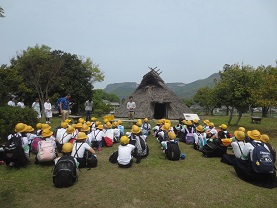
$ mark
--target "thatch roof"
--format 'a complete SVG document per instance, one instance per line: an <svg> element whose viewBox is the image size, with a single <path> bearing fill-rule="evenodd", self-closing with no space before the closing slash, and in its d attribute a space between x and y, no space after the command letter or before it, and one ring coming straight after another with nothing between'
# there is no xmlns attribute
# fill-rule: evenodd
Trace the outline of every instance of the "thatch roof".
<svg viewBox="0 0 277 208"><path fill-rule="evenodd" d="M144 75L142 80L140 84L132 95L136 104L135 115L136 118L143 118L147 117L151 119L155 117L155 115L159 114L158 110L165 111L164 116L169 119L177 119L183 117L183 113L191 113L191 111L177 95L167 87L162 79L156 71L152 69L151 71ZM127 98L125 103L121 105L117 110L116 108L115 117L128 117L128 112L126 106L129 99ZM159 107L159 110L157 106L161 107L161 110ZM160 113L163 114L163 112Z"/></svg>

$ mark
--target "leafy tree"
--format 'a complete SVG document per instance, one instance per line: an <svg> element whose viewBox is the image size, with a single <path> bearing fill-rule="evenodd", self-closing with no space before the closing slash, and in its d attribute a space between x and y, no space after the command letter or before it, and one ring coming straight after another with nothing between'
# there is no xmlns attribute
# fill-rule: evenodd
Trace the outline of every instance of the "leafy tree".
<svg viewBox="0 0 277 208"><path fill-rule="evenodd" d="M238 63L233 65L225 65L223 69L224 69L220 74L221 79L215 87L217 96L221 104L226 106L230 106L231 110L230 111L228 124L230 124L232 119L233 113L234 108L238 110L239 115L235 124L238 124L242 116L242 114L248 110L250 105L255 104L255 99L251 95L251 91L258 85L259 81L255 79L254 69L251 65L246 65L240 66Z"/></svg>
<svg viewBox="0 0 277 208"><path fill-rule="evenodd" d="M270 65L266 67L264 66L259 66L255 72L255 77L260 81L256 87L252 91L252 96L256 98L257 100L257 104L258 106L262 106L262 116L265 117L267 116L269 108L272 106L277 106L277 90L276 92L277 86L277 67L273 67Z"/></svg>
<svg viewBox="0 0 277 208"><path fill-rule="evenodd" d="M206 87L205 87L198 89L198 90L195 95L194 94L193 100L197 103L202 107L206 110L205 111L206 115L213 115L213 112L214 108L218 106L216 96L215 98L214 88Z"/></svg>
<svg viewBox="0 0 277 208"><path fill-rule="evenodd" d="M192 99L183 99L184 102L186 106L190 107L194 104L194 100Z"/></svg>
<svg viewBox="0 0 277 208"><path fill-rule="evenodd" d="M0 5L0 17L2 18L6 17L4 15L4 10Z"/></svg>

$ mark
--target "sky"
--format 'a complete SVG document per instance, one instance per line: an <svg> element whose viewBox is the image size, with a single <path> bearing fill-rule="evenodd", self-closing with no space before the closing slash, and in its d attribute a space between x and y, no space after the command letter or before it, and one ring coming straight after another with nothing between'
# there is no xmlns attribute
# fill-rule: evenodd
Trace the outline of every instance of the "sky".
<svg viewBox="0 0 277 208"><path fill-rule="evenodd" d="M225 64L243 63L257 67L261 65L276 65L277 55L277 0L271 0L77 0L0 0L0 6L5 10L5 18L0 18L0 64L9 64L12 57L29 47L45 44L55 50L59 50L85 57L91 58L95 64L98 64L105 77L104 82L94 84L95 88L102 89L111 83L130 82L140 83L144 74L150 71L148 67L160 69L162 78L166 83L175 82L190 83L197 80L206 78L212 74L220 71Z"/></svg>

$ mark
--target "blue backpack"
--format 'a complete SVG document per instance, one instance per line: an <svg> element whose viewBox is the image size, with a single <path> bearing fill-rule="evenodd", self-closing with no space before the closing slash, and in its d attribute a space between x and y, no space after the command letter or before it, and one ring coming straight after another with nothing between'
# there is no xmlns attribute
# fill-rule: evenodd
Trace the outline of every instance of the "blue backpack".
<svg viewBox="0 0 277 208"><path fill-rule="evenodd" d="M274 171L274 166L273 157L269 150L265 148L263 143L258 143L254 142L252 143L251 143L254 147L252 155L252 166L253 170L257 173L268 173Z"/></svg>

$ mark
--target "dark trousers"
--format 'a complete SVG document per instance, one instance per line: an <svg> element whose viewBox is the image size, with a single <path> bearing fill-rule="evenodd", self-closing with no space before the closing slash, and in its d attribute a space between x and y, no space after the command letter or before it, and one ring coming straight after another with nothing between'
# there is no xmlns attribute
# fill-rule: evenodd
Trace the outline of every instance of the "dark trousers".
<svg viewBox="0 0 277 208"><path fill-rule="evenodd" d="M133 160L131 159L129 163L125 165L123 165L118 163L118 166L122 168L128 168L132 166Z"/></svg>

